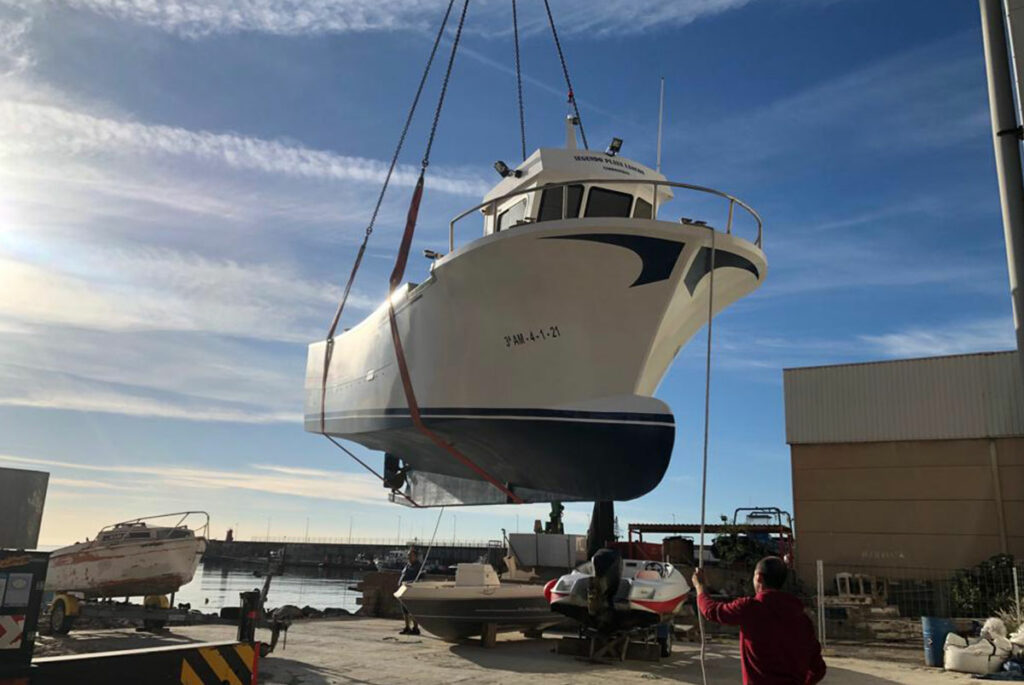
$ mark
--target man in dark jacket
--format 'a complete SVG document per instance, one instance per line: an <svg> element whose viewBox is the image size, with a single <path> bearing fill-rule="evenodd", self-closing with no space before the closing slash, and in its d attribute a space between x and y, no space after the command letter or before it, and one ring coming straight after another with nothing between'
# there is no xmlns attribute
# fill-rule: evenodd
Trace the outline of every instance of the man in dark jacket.
<svg viewBox="0 0 1024 685"><path fill-rule="evenodd" d="M745 597L729 602L721 602L710 599L705 591L702 569L696 569L691 581L698 594L697 600L700 611L707 620L728 625L740 625L740 640L743 683L747 685L813 685L824 678L826 668L812 623L804 611L803 605L797 597L781 590L788 576L788 569L784 561L777 557L766 557L758 562L753 577L755 597Z"/></svg>
<svg viewBox="0 0 1024 685"><path fill-rule="evenodd" d="M399 584L415 582L420 573L421 565L417 558L417 552L414 546L408 550L407 563L404 568L399 579ZM400 631L400 634L406 634L419 635L420 633L417 622L408 611L403 604L402 608L405 625L404 629Z"/></svg>

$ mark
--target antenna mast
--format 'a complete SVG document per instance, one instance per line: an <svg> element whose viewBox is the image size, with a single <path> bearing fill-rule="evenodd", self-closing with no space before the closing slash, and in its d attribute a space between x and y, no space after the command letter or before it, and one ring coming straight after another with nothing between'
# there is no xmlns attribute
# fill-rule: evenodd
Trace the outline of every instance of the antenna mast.
<svg viewBox="0 0 1024 685"><path fill-rule="evenodd" d="M661 77L660 82L659 112L658 117L657 151L656 170L660 174L661 168L662 134L663 111L664 101L664 77Z"/></svg>

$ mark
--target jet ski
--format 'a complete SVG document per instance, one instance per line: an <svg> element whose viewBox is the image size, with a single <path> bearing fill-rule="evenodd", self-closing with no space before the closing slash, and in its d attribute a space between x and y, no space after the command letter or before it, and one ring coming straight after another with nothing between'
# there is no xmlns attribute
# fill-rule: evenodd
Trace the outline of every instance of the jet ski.
<svg viewBox="0 0 1024 685"><path fill-rule="evenodd" d="M552 610L578 622L583 629L605 634L624 632L639 628L655 626L669 621L680 611L691 588L679 569L667 562L623 559L617 551L605 548L597 551L591 561L582 564L575 570L550 583L546 588Z"/></svg>

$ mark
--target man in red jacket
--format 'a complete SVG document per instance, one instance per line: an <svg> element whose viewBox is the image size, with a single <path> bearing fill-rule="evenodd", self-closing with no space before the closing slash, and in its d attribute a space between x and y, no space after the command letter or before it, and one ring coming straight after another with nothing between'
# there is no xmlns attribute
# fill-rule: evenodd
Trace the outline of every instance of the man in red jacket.
<svg viewBox="0 0 1024 685"><path fill-rule="evenodd" d="M778 557L766 557L758 562L753 575L754 597L745 597L729 602L720 602L710 599L705 592L702 569L696 569L691 581L698 594L697 600L700 611L707 620L723 624L740 626L740 638L743 685L813 685L823 679L826 669L812 623L805 613L802 603L794 595L781 591L788 574L786 563Z"/></svg>

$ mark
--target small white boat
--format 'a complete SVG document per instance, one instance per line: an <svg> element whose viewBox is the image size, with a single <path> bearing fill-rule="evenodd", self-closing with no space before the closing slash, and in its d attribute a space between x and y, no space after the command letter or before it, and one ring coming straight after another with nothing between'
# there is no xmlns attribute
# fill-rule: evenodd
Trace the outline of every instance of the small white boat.
<svg viewBox="0 0 1024 685"><path fill-rule="evenodd" d="M558 579L549 589L551 609L580 623L583 627L607 633L660 624L669 620L680 611L691 588L679 570L667 562L622 559L614 550L604 549L598 551L592 560Z"/></svg>
<svg viewBox="0 0 1024 685"><path fill-rule="evenodd" d="M455 581L428 581L402 585L395 595L423 629L447 641L456 641L485 634L485 626L493 626L493 633L519 631L536 633L564 621L564 617L552 612L544 593L544 587L540 585L501 582L490 564L458 564Z"/></svg>
<svg viewBox="0 0 1024 685"><path fill-rule="evenodd" d="M743 202L720 191L671 181L645 165L608 152L577 149L574 124L568 120L566 148L540 148L515 169L496 164L503 178L478 205L452 220L447 255L432 254L428 279L398 287L390 297L423 421L437 435L524 501L578 500L589 501L631 500L658 485L670 461L676 425L668 405L653 396L679 349L707 322L714 270L714 313L756 289L766 277L759 216ZM505 503L508 496L414 428L399 371L386 302L354 327L309 347L306 376L305 430L346 438L385 453L385 483L423 505ZM685 214L704 210L708 196L721 204L722 225L717 229L700 220L667 215L673 192L688 191ZM455 234L462 218L483 215L483 236L456 247ZM740 213L746 213L744 239L733 228Z"/></svg>
<svg viewBox="0 0 1024 685"><path fill-rule="evenodd" d="M171 594L190 581L206 548L209 520L207 512L180 512L140 518L111 525L102 529L94 540L78 543L55 550L50 556L45 586L46 590L64 593L79 593L87 597L123 597ZM192 516L205 516L205 524L195 529L184 524ZM173 525L152 525L149 520L180 517Z"/></svg>

